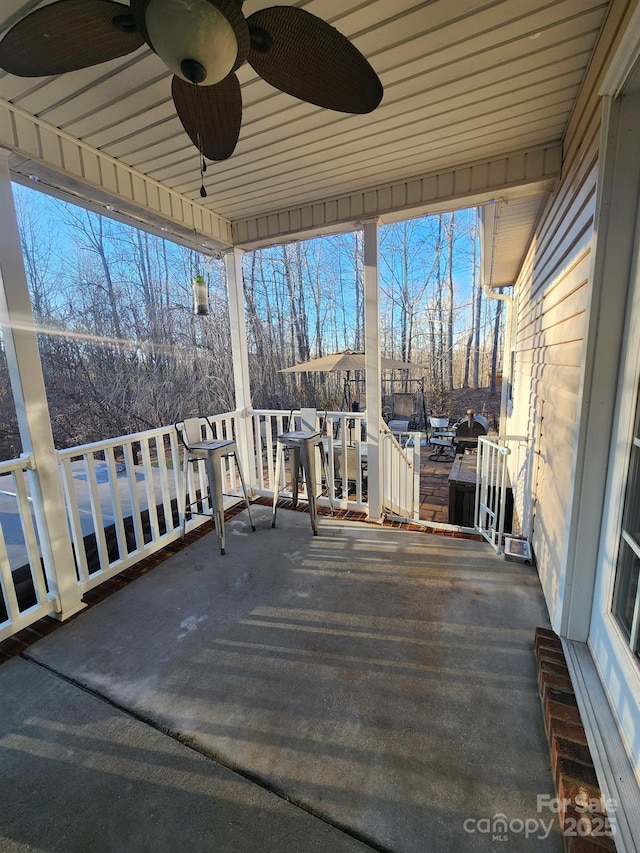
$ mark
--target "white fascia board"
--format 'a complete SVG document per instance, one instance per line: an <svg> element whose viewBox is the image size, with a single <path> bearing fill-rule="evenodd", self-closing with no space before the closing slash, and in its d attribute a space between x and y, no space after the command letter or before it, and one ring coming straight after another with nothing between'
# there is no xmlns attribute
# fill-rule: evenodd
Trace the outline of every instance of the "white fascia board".
<svg viewBox="0 0 640 853"><path fill-rule="evenodd" d="M96 149L0 98L0 147L12 152L8 161L13 179L26 183L34 180L43 191L181 243L192 246L196 237L202 252L222 250L232 246L232 224L214 212Z"/></svg>
<svg viewBox="0 0 640 853"><path fill-rule="evenodd" d="M488 161L461 166L446 172L421 176L400 183L373 188L338 198L327 199L298 208L233 221L234 244L245 249L254 249L298 239L305 239L322 234L338 233L358 228L365 219L378 218L383 224L430 214L477 206L488 203L508 192L560 177L562 157L560 141L528 151L521 151Z"/></svg>

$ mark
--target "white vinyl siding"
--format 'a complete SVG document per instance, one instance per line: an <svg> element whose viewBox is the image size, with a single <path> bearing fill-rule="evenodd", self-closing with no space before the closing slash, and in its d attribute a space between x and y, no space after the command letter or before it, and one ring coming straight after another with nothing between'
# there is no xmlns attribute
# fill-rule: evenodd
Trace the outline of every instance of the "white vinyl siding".
<svg viewBox="0 0 640 853"><path fill-rule="evenodd" d="M602 107L597 91L608 63L636 3L625 0L613 1L563 140L563 163L561 183L542 216L514 289L516 312L514 319L514 401L506 432L530 436L530 486L523 510L524 529L530 532L542 583L553 626L559 631L562 617L570 507L574 496L574 470L584 372L592 273Z"/></svg>

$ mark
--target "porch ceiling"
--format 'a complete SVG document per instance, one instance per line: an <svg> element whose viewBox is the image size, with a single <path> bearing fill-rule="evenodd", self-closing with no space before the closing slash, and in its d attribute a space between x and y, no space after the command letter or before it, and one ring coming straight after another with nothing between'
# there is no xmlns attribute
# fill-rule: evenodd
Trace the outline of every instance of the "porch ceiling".
<svg viewBox="0 0 640 853"><path fill-rule="evenodd" d="M145 47L124 58L60 76L24 79L0 72L0 145L17 152L10 161L15 175L35 175L50 189L73 193L87 204L109 205L154 229L169 220L172 235L182 239L194 227L217 247L231 244L253 246L281 240L298 233L343 229L360 219L378 215L388 219L488 201L493 198L516 199L522 185L531 203L533 183L543 200L547 181L559 175L559 146L609 4L608 0L464 0L408 0L360 2L345 0L284 1L320 15L352 40L371 62L384 84L383 102L371 115L353 116L326 111L282 94L257 77L247 63L239 69L244 111L239 143L231 159L210 166L205 180L209 198L200 200L198 155L176 116L170 94L171 75L157 56ZM2 0L0 34L40 4L32 0ZM516 210L524 233L529 234L539 208L532 205ZM245 0L245 16L269 4L264 0ZM501 224L517 206L503 205ZM112 167L117 175L110 183L103 176ZM79 140L75 155L63 153ZM125 189L117 170L128 176Z"/></svg>

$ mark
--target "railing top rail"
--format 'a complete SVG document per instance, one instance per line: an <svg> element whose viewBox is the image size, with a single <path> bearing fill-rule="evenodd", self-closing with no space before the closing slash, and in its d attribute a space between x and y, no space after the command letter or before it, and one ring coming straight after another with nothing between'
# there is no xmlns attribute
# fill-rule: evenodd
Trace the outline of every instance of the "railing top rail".
<svg viewBox="0 0 640 853"><path fill-rule="evenodd" d="M215 422L231 417L245 415L245 410L237 409L237 410L228 411L226 412L207 416L208 420ZM249 409L247 411L250 415L255 410Z"/></svg>
<svg viewBox="0 0 640 853"><path fill-rule="evenodd" d="M487 436L478 436L479 444L493 448L497 451L507 454L511 452L511 450L508 446L509 443L527 443L529 437L517 435L509 435Z"/></svg>
<svg viewBox="0 0 640 853"><path fill-rule="evenodd" d="M167 434L171 434L174 428L173 424L163 426L154 428L136 433L129 434L69 448L58 450L57 454L59 458L66 458L78 456L87 453L99 451L111 447L117 446L147 439L160 437ZM236 411L214 415L209 417L209 421L216 422L240 413Z"/></svg>
<svg viewBox="0 0 640 853"><path fill-rule="evenodd" d="M479 451L481 452L483 447L487 448L486 454L483 454L483 457L492 451L496 452L504 456L510 455L512 449L505 444L501 444L493 438L490 438L486 436L478 436L479 444ZM480 454L478 460L478 466L480 463Z"/></svg>
<svg viewBox="0 0 640 853"><path fill-rule="evenodd" d="M126 444L151 438L157 438L172 432L173 424L138 432L63 449L57 450L58 459L66 459L80 456L87 453L96 452ZM246 410L234 410L208 417L210 421L215 422L228 418L245 414L264 416L282 416L290 414L291 409L262 409L250 408ZM318 409L318 413L331 418L347 418L359 421L367 420L367 412L337 411L327 411ZM31 467L24 461L30 457L24 455L17 460L10 460L0 463L0 472L6 472L21 467ZM407 430L402 432L411 436L421 433ZM520 436L515 438L522 440Z"/></svg>
<svg viewBox="0 0 640 853"><path fill-rule="evenodd" d="M12 473L13 471L23 469L30 469L33 465L33 457L29 454L21 454L21 456L15 459L6 460L0 462L0 474Z"/></svg>
<svg viewBox="0 0 640 853"><path fill-rule="evenodd" d="M318 415L320 415L334 418L345 417L356 419L366 419L367 415L366 411L355 412L353 411L333 411L322 409L317 409ZM256 409L252 408L248 410L249 414L254 415L276 416L281 415L289 415L291 411L297 414L300 410L299 408L289 409Z"/></svg>
<svg viewBox="0 0 640 853"><path fill-rule="evenodd" d="M68 448L58 450L57 454L59 458L65 458L77 456L85 453L99 451L104 449L150 438L162 436L173 431L173 423L172 425L155 428L141 432L126 435Z"/></svg>

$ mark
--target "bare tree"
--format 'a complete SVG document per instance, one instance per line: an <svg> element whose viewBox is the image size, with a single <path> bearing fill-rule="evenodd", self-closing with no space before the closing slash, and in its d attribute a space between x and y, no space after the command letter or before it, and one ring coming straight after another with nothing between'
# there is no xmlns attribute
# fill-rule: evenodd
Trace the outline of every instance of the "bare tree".
<svg viewBox="0 0 640 853"><path fill-rule="evenodd" d="M45 203L56 207L63 236L42 215L32 190L21 189L17 197L24 256L36 319L40 328L39 340L56 444L67 446L165 424L191 414L221 412L235 407L225 270L220 258L203 261L198 253L108 219L51 199ZM244 254L243 265L253 405L285 409L307 403L335 409L340 403L342 377L334 374L280 374L281 368L333 350L364 348L363 233L357 231ZM488 310L478 283L477 224L469 212L456 212L392 224L381 228L381 335L386 354L423 365L435 405L445 406L447 394L457 381L479 387L482 360L491 358L491 385L497 382L502 322L502 309ZM191 279L205 268L209 290L210 315L196 318L192 313ZM0 418L3 448L15 448L15 419ZM8 401L8 385L0 347L0 399ZM393 381L395 390L409 387L404 374Z"/></svg>

